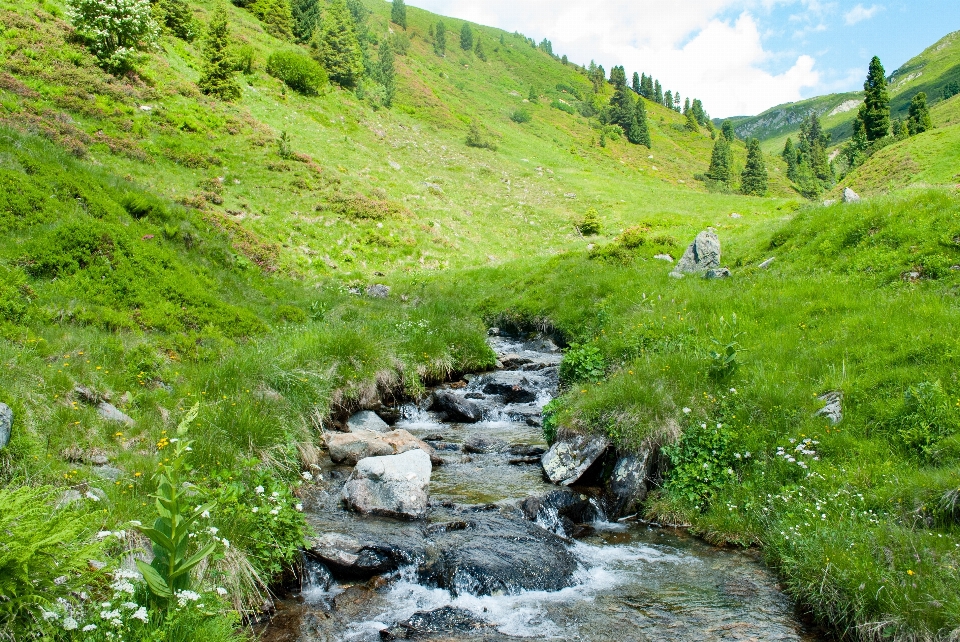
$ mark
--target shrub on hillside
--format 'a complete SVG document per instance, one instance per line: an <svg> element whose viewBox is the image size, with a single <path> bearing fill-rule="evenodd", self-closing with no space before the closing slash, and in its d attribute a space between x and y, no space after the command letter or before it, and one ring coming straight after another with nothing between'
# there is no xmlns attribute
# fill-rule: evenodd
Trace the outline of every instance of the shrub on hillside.
<svg viewBox="0 0 960 642"><path fill-rule="evenodd" d="M892 422L901 440L913 453L925 459L932 457L943 439L960 432L960 413L950 402L950 398L944 391L939 381L920 383L907 389L901 407Z"/></svg>
<svg viewBox="0 0 960 642"><path fill-rule="evenodd" d="M159 28L153 18L151 5L148 0L70 0L68 12L77 33L87 41L88 46L105 69L114 73L121 73L131 68L137 51L150 49L156 46Z"/></svg>
<svg viewBox="0 0 960 642"><path fill-rule="evenodd" d="M530 122L532 118L530 112L525 109L516 109L510 114L510 118L514 123L522 124Z"/></svg>
<svg viewBox="0 0 960 642"><path fill-rule="evenodd" d="M268 74L277 78L296 91L306 95L318 95L328 83L327 73L321 65L306 54L292 51L279 51L272 53L268 60L266 69Z"/></svg>
<svg viewBox="0 0 960 642"><path fill-rule="evenodd" d="M599 234L601 230L601 225L599 213L596 209L591 208L587 210L584 216L576 225L577 228L582 235L587 236Z"/></svg>
<svg viewBox="0 0 960 642"><path fill-rule="evenodd" d="M482 132L479 126L476 122L472 122L465 141L467 146L486 149L493 151L497 151L497 145L486 135Z"/></svg>
<svg viewBox="0 0 960 642"><path fill-rule="evenodd" d="M607 366L605 358L597 346L586 344L579 344L573 343L565 353L560 365L559 374L560 382L565 385L569 385L583 381L592 382L600 381L604 377Z"/></svg>

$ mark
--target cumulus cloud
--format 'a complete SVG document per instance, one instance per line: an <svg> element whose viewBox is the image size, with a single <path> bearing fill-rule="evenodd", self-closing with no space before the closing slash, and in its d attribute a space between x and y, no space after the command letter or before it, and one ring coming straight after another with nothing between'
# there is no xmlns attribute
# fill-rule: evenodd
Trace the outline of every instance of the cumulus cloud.
<svg viewBox="0 0 960 642"><path fill-rule="evenodd" d="M862 4L858 4L845 14L845 21L847 25L854 25L860 22L871 19L874 15L883 9L883 7L875 4L868 8L865 8Z"/></svg>
<svg viewBox="0 0 960 642"><path fill-rule="evenodd" d="M794 4L797 0L686 0L667 7L659 0L595 0L591 2L558 2L554 0L410 0L406 3L446 15L521 33L539 40L545 37L551 40L554 51L582 65L594 59L608 69L614 65L624 65L629 76L634 71L651 74L669 89L701 99L713 117L757 113L773 105L801 99L802 88L815 86L820 80L814 59L807 55L796 55L790 67L777 73L768 70L773 55L764 49L759 26L753 11L764 11L777 4ZM818 0L799 0L807 11L817 13L820 8Z"/></svg>

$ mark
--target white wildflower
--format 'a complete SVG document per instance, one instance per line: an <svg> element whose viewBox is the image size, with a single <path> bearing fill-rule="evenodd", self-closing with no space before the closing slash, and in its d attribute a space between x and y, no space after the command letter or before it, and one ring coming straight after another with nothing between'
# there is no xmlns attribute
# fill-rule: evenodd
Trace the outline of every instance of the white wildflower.
<svg viewBox="0 0 960 642"><path fill-rule="evenodd" d="M104 530L106 531L101 531L96 534L97 539L104 539L113 535L113 532L108 530Z"/></svg>
<svg viewBox="0 0 960 642"><path fill-rule="evenodd" d="M140 620L145 623L148 621L149 617L146 608L141 606L137 611L131 614L131 618Z"/></svg>
<svg viewBox="0 0 960 642"><path fill-rule="evenodd" d="M93 493L89 491L87 491L84 496L89 499L93 501L97 502L101 501L99 497Z"/></svg>
<svg viewBox="0 0 960 642"><path fill-rule="evenodd" d="M279 493L275 491L276 492L272 492L271 495L272 498L277 498L279 497Z"/></svg>
<svg viewBox="0 0 960 642"><path fill-rule="evenodd" d="M258 513L259 509L258 507L254 507L250 510L254 513Z"/></svg>
<svg viewBox="0 0 960 642"><path fill-rule="evenodd" d="M77 621L71 616L68 616L64 618L62 625L63 629L67 631L71 631L76 629L78 625Z"/></svg>
<svg viewBox="0 0 960 642"><path fill-rule="evenodd" d="M224 538L220 540L223 545L224 545L225 549L229 549L230 547L230 542L225 538Z"/></svg>
<svg viewBox="0 0 960 642"><path fill-rule="evenodd" d="M216 587L216 592L222 597L227 596L228 592L225 588L221 587Z"/></svg>
<svg viewBox="0 0 960 642"><path fill-rule="evenodd" d="M313 475L308 471L304 471L300 474L304 480L309 482L313 480Z"/></svg>
<svg viewBox="0 0 960 642"><path fill-rule="evenodd" d="M194 602L200 599L201 596L197 593L189 590L179 591L176 595L178 600L179 607L185 607L188 601L192 601Z"/></svg>
<svg viewBox="0 0 960 642"><path fill-rule="evenodd" d="M751 453L749 452L745 452L744 454L744 458L747 459L748 459L751 457Z"/></svg>
<svg viewBox="0 0 960 642"><path fill-rule="evenodd" d="M139 608L139 605L133 602L126 602L122 604L122 607L131 610L135 610Z"/></svg>
<svg viewBox="0 0 960 642"><path fill-rule="evenodd" d="M295 505L295 509L299 512L301 512L303 511L303 507L302 503L298 503Z"/></svg>
<svg viewBox="0 0 960 642"><path fill-rule="evenodd" d="M83 632L89 632L97 629L97 626L93 624L89 624L85 626L82 629Z"/></svg>
<svg viewBox="0 0 960 642"><path fill-rule="evenodd" d="M731 394L737 394L737 392L736 388L731 387L729 390Z"/></svg>
<svg viewBox="0 0 960 642"><path fill-rule="evenodd" d="M205 518L210 518L210 512L207 510L206 510L201 513L201 517L207 519Z"/></svg>
<svg viewBox="0 0 960 642"><path fill-rule="evenodd" d="M259 495L263 494L264 492L264 488L261 484L261 486L257 486L255 489L255 493Z"/></svg>
<svg viewBox="0 0 960 642"><path fill-rule="evenodd" d="M42 611L42 617L45 621L49 621L54 620L58 618L58 613L51 611Z"/></svg>
<svg viewBox="0 0 960 642"><path fill-rule="evenodd" d="M135 588L133 584L129 581L125 579L119 579L114 582L111 586L116 592L121 593L119 592L126 593L132 595L135 593Z"/></svg>
<svg viewBox="0 0 960 642"><path fill-rule="evenodd" d="M270 515L278 515L279 511L277 509L273 509L269 511Z"/></svg>
<svg viewBox="0 0 960 642"><path fill-rule="evenodd" d="M217 528L212 526L208 528L208 532L212 535L216 535L219 532Z"/></svg>

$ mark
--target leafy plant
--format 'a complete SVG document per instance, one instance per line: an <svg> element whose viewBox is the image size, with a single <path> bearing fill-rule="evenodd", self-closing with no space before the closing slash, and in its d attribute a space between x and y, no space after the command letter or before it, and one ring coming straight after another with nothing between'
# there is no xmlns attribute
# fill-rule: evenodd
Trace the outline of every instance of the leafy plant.
<svg viewBox="0 0 960 642"><path fill-rule="evenodd" d="M174 450L168 464L161 464L155 477L157 481L156 508L158 516L151 527L138 526L139 530L151 540L155 557L150 565L138 559L136 563L151 593L164 605L171 605L178 594L193 587L191 572L214 551L217 542L211 541L199 548L193 544L195 535L193 526L198 519L214 507L215 503L209 503L192 508L188 497L195 494L192 486L182 481L188 469L186 460L191 452L191 441L185 439L190 425L196 418L199 412L199 404L195 404L178 425L176 439L162 438L156 447L161 450L173 445Z"/></svg>
<svg viewBox="0 0 960 642"><path fill-rule="evenodd" d="M664 447L664 451L670 461L671 467L665 488L666 492L701 510L705 508L713 494L731 477L733 461L732 432L721 421L709 426L706 422L690 423L677 443Z"/></svg>
<svg viewBox="0 0 960 642"><path fill-rule="evenodd" d="M597 345L573 343L565 353L561 362L559 373L561 383L565 385L583 381L596 382L602 379L605 375L607 367L606 360Z"/></svg>
<svg viewBox="0 0 960 642"><path fill-rule="evenodd" d="M957 432L960 427L960 414L951 404L939 381L921 383L909 387L905 393L902 405L893 423L902 442L913 452L924 458L930 458L935 454L937 447L944 438Z"/></svg>
<svg viewBox="0 0 960 642"><path fill-rule="evenodd" d="M470 125L467 137L465 141L467 146L486 149L493 151L497 151L497 145L487 136L483 132L478 124L474 121Z"/></svg>
<svg viewBox="0 0 960 642"><path fill-rule="evenodd" d="M531 121L532 117L529 111L525 109L515 109L510 115L510 119L514 122L520 124L527 123Z"/></svg>
<svg viewBox="0 0 960 642"><path fill-rule="evenodd" d="M738 352L744 350L738 340L744 333L737 330L737 317L734 313L729 322L722 316L719 321L719 332L718 336L711 337L710 341L716 348L708 352L708 374L716 381L726 381L739 369Z"/></svg>
<svg viewBox="0 0 960 642"><path fill-rule="evenodd" d="M582 235L589 236L599 234L601 230L601 223L599 213L595 208L589 208L583 217L577 224L577 228Z"/></svg>
<svg viewBox="0 0 960 642"><path fill-rule="evenodd" d="M266 72L282 81L291 88L305 95L317 95L323 91L329 81L327 73L321 65L306 54L292 51L278 51L270 55L267 62Z"/></svg>
<svg viewBox="0 0 960 642"><path fill-rule="evenodd" d="M543 407L542 412L542 429L544 437L548 444L552 445L556 438L557 434L557 416L562 406L561 398L557 398L552 400Z"/></svg>
<svg viewBox="0 0 960 642"><path fill-rule="evenodd" d="M151 5L148 0L71 0L68 9L69 15L78 33L87 40L89 47L105 69L115 73L127 71L132 65L137 51L153 48L156 44L160 29L153 20Z"/></svg>

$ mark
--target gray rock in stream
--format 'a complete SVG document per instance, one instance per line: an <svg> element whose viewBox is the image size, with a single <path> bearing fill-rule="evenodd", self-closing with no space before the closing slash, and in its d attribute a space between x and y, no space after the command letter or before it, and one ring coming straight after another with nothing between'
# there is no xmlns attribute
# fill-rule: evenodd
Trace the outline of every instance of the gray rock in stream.
<svg viewBox="0 0 960 642"><path fill-rule="evenodd" d="M685 274L703 273L720 267L721 249L719 238L713 228L709 228L698 234L694 241L690 244L672 271L671 276L681 277Z"/></svg>
<svg viewBox="0 0 960 642"><path fill-rule="evenodd" d="M645 450L641 452L623 455L617 461L611 474L608 484L608 488L611 498L611 507L616 518L636 511L641 503L645 498L648 490L647 482L652 472L653 466L656 458L651 450Z"/></svg>
<svg viewBox="0 0 960 642"><path fill-rule="evenodd" d="M473 634L482 633L484 629L490 629L491 625L479 619L469 611L449 606L444 607L430 611L423 611L415 613L405 621L380 631L381 640L425 639L440 636L444 639L451 639L450 636L457 636L452 639L462 639L456 634Z"/></svg>
<svg viewBox="0 0 960 642"><path fill-rule="evenodd" d="M367 430L382 433L389 432L390 428L386 422L378 416L375 412L367 410L359 412L351 416L347 421L347 431L352 433Z"/></svg>
<svg viewBox="0 0 960 642"><path fill-rule="evenodd" d="M427 549L426 562L418 572L423 583L445 589L454 594L490 595L515 594L529 590L556 591L573 585L578 563L562 538L527 521L488 513L474 516L467 516L439 534Z"/></svg>
<svg viewBox="0 0 960 642"><path fill-rule="evenodd" d="M14 417L13 412L10 407L3 403L0 403L0 449L1 449L7 446L10 440L12 431L12 426Z"/></svg>
<svg viewBox="0 0 960 642"><path fill-rule="evenodd" d="M576 482L607 449L609 442L605 437L593 435L574 435L558 439L543 457L541 462L545 475L550 482L563 485L570 485Z"/></svg>
<svg viewBox="0 0 960 642"><path fill-rule="evenodd" d="M603 520L605 516L596 502L587 495L573 492L565 489L553 491L541 497L528 497L520 503L519 508L527 519L538 524L542 528L571 538L579 532L578 525L588 524L595 521Z"/></svg>
<svg viewBox="0 0 960 642"><path fill-rule="evenodd" d="M436 390L433 395L431 407L438 408L448 414L454 421L458 421L462 423L475 423L482 420L482 412L479 406L473 402L458 395L448 390Z"/></svg>
<svg viewBox="0 0 960 642"><path fill-rule="evenodd" d="M487 394L501 396L506 403L528 403L536 401L538 394L537 377L531 373L522 373L514 371L500 371L488 375L484 378L482 391Z"/></svg>
<svg viewBox="0 0 960 642"><path fill-rule="evenodd" d="M374 576L392 572L423 559L425 547L421 532L397 527L396 523L384 524L375 521L353 522L348 526L350 534L331 532L310 539L306 553L308 557L322 563L334 577L340 580L365 580Z"/></svg>
<svg viewBox="0 0 960 642"><path fill-rule="evenodd" d="M432 469L430 456L422 450L416 449L396 455L366 458L358 462L356 467L344 487L341 495L344 503L348 508L362 514L370 514L405 519L421 519L426 517L428 497L427 492Z"/></svg>

